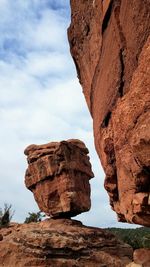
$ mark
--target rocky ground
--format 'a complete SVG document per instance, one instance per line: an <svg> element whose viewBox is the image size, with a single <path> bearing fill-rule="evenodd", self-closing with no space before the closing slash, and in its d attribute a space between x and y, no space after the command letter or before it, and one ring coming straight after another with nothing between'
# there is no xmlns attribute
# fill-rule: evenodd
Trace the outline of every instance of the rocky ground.
<svg viewBox="0 0 150 267"><path fill-rule="evenodd" d="M7 228L2 228L0 231L0 266L10 267L37 266L41 266L46 267L50 266L79 267L122 267L132 261L133 250L130 246L120 241L112 234L105 230L98 228L84 226L81 222L68 219L48 219L42 222L26 224L12 224Z"/></svg>

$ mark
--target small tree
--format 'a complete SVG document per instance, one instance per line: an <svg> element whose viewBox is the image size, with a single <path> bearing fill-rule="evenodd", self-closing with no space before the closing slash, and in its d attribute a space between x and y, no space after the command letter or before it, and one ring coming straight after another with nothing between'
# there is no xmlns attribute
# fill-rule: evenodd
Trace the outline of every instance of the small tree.
<svg viewBox="0 0 150 267"><path fill-rule="evenodd" d="M0 227L7 227L9 224L14 214L14 211L12 211L12 205L9 205L5 203L4 205L4 209L2 210L0 207Z"/></svg>
<svg viewBox="0 0 150 267"><path fill-rule="evenodd" d="M41 211L40 211L36 213L32 212L32 213L29 212L28 214L30 215L27 217L26 218L25 220L24 223L39 222L41 221L43 217L45 217L45 215L43 215Z"/></svg>

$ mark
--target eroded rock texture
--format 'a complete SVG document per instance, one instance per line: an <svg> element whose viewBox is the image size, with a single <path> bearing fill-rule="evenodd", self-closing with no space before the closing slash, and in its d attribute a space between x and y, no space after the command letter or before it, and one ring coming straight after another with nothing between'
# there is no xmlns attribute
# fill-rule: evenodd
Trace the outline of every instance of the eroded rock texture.
<svg viewBox="0 0 150 267"><path fill-rule="evenodd" d="M52 217L69 217L74 216L90 209L91 205L90 196L90 185L89 180L94 176L92 171L90 161L89 163L88 150L82 141L72 139L67 141L57 142L53 142L43 145L31 145L25 149L25 153L27 156L28 163L29 165L25 177L25 183L28 189L32 191L41 211L44 211L48 215Z"/></svg>
<svg viewBox="0 0 150 267"><path fill-rule="evenodd" d="M90 111L93 118L95 145L106 175L105 182L105 187L108 192L112 209L116 211L119 221L141 224L141 225L150 226L150 39L149 35L150 31L150 0L99 0L81 0L79 5L77 0L71 0L71 8L72 14L70 27L68 31L71 53L75 62L80 82Z"/></svg>
<svg viewBox="0 0 150 267"><path fill-rule="evenodd" d="M51 219L38 223L33 223L20 225L15 224L6 229L0 229L0 233L2 237L0 244L0 266L11 267L36 266L41 266L46 267L51 266L60 267L64 266L65 267L94 267L123 267L132 260L132 249L130 246L118 241L114 235L104 230L97 228L83 226L81 222L67 219Z"/></svg>
<svg viewBox="0 0 150 267"><path fill-rule="evenodd" d="M141 264L142 267L149 267L150 265L150 249L143 248L135 250L133 255L134 261L136 264Z"/></svg>

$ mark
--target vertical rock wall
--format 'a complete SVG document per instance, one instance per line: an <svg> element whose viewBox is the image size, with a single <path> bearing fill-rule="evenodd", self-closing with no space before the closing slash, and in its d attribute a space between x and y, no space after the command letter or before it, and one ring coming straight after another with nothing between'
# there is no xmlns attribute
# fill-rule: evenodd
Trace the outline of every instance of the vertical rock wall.
<svg viewBox="0 0 150 267"><path fill-rule="evenodd" d="M71 24L68 30L68 36L70 45L71 53L75 63L78 75L93 121L95 145L106 175L104 186L108 192L112 209L116 211L119 221L141 224L141 225L150 226L150 39L149 35L150 31L150 0L144 0L83 0L78 1L71 0Z"/></svg>

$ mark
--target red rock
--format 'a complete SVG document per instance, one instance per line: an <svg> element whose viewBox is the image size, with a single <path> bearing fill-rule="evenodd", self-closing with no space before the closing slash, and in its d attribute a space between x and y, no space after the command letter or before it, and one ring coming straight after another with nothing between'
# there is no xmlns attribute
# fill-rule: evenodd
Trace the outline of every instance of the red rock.
<svg viewBox="0 0 150 267"><path fill-rule="evenodd" d="M149 36L150 32L150 6L148 1L136 0L132 1L128 0L123 1L119 0L115 1L103 0L87 1L81 0L80 4L75 0L71 0L71 24L68 31L71 53L76 65L78 75L90 111L93 119L94 134L96 149L101 160L106 176L104 185L109 194L111 207L117 213L119 221L133 223L150 226L150 129L150 40Z"/></svg>
<svg viewBox="0 0 150 267"><path fill-rule="evenodd" d="M125 266L128 267L142 267L142 265L141 264L137 264L133 262L132 262L127 265Z"/></svg>
<svg viewBox="0 0 150 267"><path fill-rule="evenodd" d="M134 251L133 258L134 256L134 262L138 264L141 264L142 266L143 267L149 267L150 265L150 249L142 248L143 249L138 249Z"/></svg>
<svg viewBox="0 0 150 267"><path fill-rule="evenodd" d="M3 239L3 237L0 233L0 241L4 240Z"/></svg>
<svg viewBox="0 0 150 267"><path fill-rule="evenodd" d="M8 229L12 229L6 234L6 229L0 229L0 234L3 235L3 239L0 243L0 266L9 267L38 266L45 267L49 266L62 267L62 266L69 267L73 266L80 267L102 267L106 266L113 267L123 267L132 260L132 248L128 245L116 239L114 235L100 228L88 227L77 221L66 219L51 219L38 223L34 223L18 225L13 225Z"/></svg>
<svg viewBox="0 0 150 267"><path fill-rule="evenodd" d="M74 216L82 212L89 210L91 205L90 196L90 188L89 179L93 178L93 173L91 169L91 165L89 161L88 153L88 149L85 147L84 143L78 140L69 140L67 141L57 142L53 142L48 144L42 145L32 145L26 148L25 153L28 157L27 157L29 165L25 177L25 183L28 189L32 191L41 211L43 211L48 215L52 217L69 217Z"/></svg>

